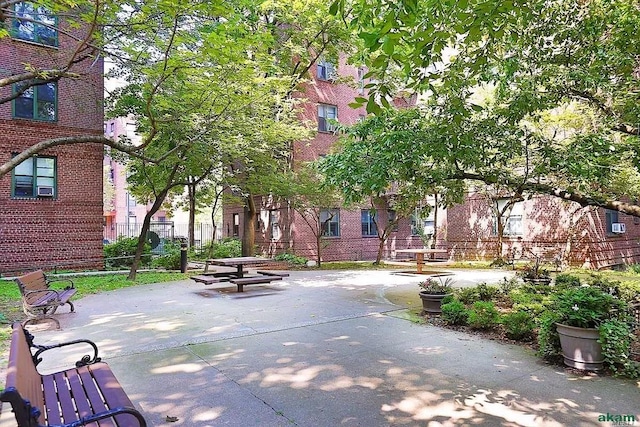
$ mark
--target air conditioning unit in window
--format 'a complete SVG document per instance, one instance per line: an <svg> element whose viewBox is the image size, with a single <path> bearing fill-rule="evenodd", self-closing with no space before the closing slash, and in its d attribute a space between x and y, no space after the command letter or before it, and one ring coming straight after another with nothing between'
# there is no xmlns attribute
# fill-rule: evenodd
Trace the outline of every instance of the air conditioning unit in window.
<svg viewBox="0 0 640 427"><path fill-rule="evenodd" d="M37 196L40 197L53 197L54 195L54 191L53 187L49 186L38 186L37 189Z"/></svg>
<svg viewBox="0 0 640 427"><path fill-rule="evenodd" d="M612 223L612 232L614 233L621 234L626 232L626 225L623 223Z"/></svg>

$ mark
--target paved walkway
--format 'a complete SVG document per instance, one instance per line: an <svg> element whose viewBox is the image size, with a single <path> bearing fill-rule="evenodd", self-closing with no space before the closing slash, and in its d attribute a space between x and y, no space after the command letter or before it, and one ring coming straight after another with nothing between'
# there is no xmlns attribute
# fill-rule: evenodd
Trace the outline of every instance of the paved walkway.
<svg viewBox="0 0 640 427"><path fill-rule="evenodd" d="M598 420L601 415L640 415L640 383L606 377L573 375L558 367L547 365L525 349L435 327L415 324L406 319L406 307L420 304L416 285L421 277L400 275L388 271L293 272L281 282L246 287L243 294L226 284L206 286L188 281L139 286L78 299L75 314L59 314L63 329L34 332L39 344L86 337L95 341L132 400L143 412L152 426L469 426L594 426L613 425ZM504 272L457 272L458 284L464 286L485 280L498 281ZM43 371L58 370L76 359L67 350L44 362ZM177 422L166 422L166 416L179 418Z"/></svg>

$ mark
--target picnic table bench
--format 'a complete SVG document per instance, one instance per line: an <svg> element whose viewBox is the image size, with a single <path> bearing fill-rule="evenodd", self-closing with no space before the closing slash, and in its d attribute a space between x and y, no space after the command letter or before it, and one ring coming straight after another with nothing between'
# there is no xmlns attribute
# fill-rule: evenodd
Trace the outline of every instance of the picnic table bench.
<svg viewBox="0 0 640 427"><path fill-rule="evenodd" d="M284 277L288 277L287 273L274 272L265 270L260 270L256 271L256 275L246 276L247 271L244 268L245 265L264 266L269 264L270 260L256 257L234 257L232 258L227 258L211 259L206 261L204 272L200 275L190 276L192 280L207 285L227 281L237 285L238 292L243 292L244 285L269 283L273 281L280 280ZM209 265L215 265L229 267L235 267L236 271L222 272L208 272Z"/></svg>
<svg viewBox="0 0 640 427"><path fill-rule="evenodd" d="M27 315L27 319L23 324L23 326L33 321L45 319L49 319L54 321L59 329L60 326L59 321L52 316L60 306L67 304L70 306L70 311L74 313L74 306L70 299L76 292L73 282L69 279L48 279L42 270L37 270L18 277L15 280L19 287L22 299L23 311ZM66 282L69 284L63 289L53 289L50 284L57 282Z"/></svg>
<svg viewBox="0 0 640 427"><path fill-rule="evenodd" d="M35 345L31 334L17 321L13 326L5 388L0 395L0 401L9 403L13 410L18 427L39 427L43 426L72 427L90 424L104 426L132 427L137 426L146 427L146 422L140 412L135 408L106 363L99 361L97 345L88 340L76 340L49 346ZM91 345L94 352L93 356L84 355L74 368L50 374L40 374L36 367L42 360L41 356L45 351L77 344ZM32 348L38 350L32 355Z"/></svg>

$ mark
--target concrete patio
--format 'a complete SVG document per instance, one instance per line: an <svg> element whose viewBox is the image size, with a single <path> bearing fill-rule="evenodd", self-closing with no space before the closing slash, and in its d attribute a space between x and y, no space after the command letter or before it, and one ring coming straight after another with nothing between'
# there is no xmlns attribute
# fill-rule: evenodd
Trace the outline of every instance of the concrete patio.
<svg viewBox="0 0 640 427"><path fill-rule="evenodd" d="M109 363L127 393L152 426L511 426L593 426L612 425L598 420L602 414L640 415L640 383L600 376L578 376L546 363L521 346L507 345L458 332L413 323L408 319L406 307L420 304L417 285L421 277L385 271L295 271L281 282L246 287L244 293L237 293L235 285L222 283L209 286L185 281L133 287L78 299L75 314L60 313L61 330L33 330L37 343L45 344L86 337L98 343L103 360ZM68 351L46 352L41 371L51 372L68 366L86 352L83 347L78 354ZM456 271L457 285L466 286L483 281L496 282L509 273L488 271ZM11 426L11 412L5 408L0 426ZM167 422L167 417L177 417L177 422Z"/></svg>

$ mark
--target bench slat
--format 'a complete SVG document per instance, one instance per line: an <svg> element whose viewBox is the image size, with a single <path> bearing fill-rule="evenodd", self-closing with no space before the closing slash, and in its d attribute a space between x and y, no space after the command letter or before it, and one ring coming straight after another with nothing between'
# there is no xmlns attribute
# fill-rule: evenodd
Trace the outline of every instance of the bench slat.
<svg viewBox="0 0 640 427"><path fill-rule="evenodd" d="M64 423L68 423L77 420L77 414L73 400L66 377L65 372L61 372L53 374L54 379L58 393L57 397ZM47 404L48 400L44 402Z"/></svg>
<svg viewBox="0 0 640 427"><path fill-rule="evenodd" d="M282 277L273 276L269 277L265 276L263 277L248 277L236 279L230 279L230 282L236 284L254 284L267 283L278 280L282 280Z"/></svg>
<svg viewBox="0 0 640 427"><path fill-rule="evenodd" d="M85 385L85 393L93 413L98 413L106 411L108 408L104 401L101 393L95 385L92 373L86 366L78 369L80 377ZM100 420L100 426L116 426L115 422L110 419ZM107 365L102 362L94 365Z"/></svg>
<svg viewBox="0 0 640 427"><path fill-rule="evenodd" d="M42 377L42 382L45 402L56 402L58 398L56 388L55 381L53 376L48 375ZM45 407L45 414L44 414L47 424L62 424L62 420L60 414L60 410L56 404L55 408L53 404L47 404Z"/></svg>
<svg viewBox="0 0 640 427"><path fill-rule="evenodd" d="M270 276L289 277L289 275L288 273L260 270L255 271L259 274Z"/></svg>
<svg viewBox="0 0 640 427"><path fill-rule="evenodd" d="M78 416L80 418L87 416L93 413L91 407L89 403L89 399L87 395L87 390L84 383L81 379L80 373L75 371L67 375L70 389L72 394L74 398ZM89 388L93 387L92 383Z"/></svg>
<svg viewBox="0 0 640 427"><path fill-rule="evenodd" d="M101 386L101 391L106 402L110 408L125 407L134 407L134 405L125 393L124 390L107 364L95 364L87 366L92 375ZM119 426L138 426L138 422L134 416L129 414L123 414L115 416Z"/></svg>

